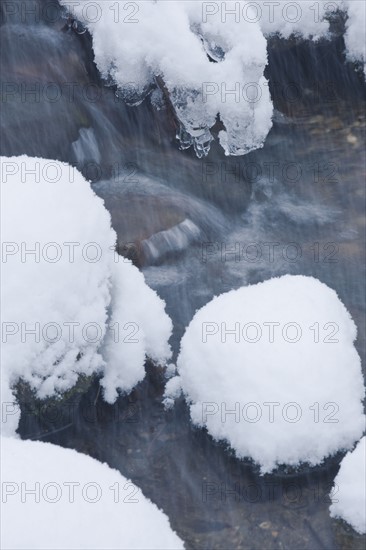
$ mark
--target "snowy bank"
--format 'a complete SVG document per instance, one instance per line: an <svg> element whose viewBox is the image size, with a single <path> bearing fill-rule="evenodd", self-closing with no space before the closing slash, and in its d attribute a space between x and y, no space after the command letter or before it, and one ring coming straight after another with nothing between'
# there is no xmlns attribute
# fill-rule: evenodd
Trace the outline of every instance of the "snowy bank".
<svg viewBox="0 0 366 550"><path fill-rule="evenodd" d="M147 286L141 273L129 262L115 253L116 234L111 227L111 220L102 200L95 195L89 184L76 169L60 162L23 157L1 158L2 236L2 325L3 359L2 372L3 402L13 401L11 390L20 378L27 382L40 398L61 394L75 385L80 375L88 377L95 373L101 374L106 399L111 402L117 397L117 391L129 391L145 376L144 364L146 356L163 365L172 353L168 343L172 327L171 321L164 311L164 302ZM5 427L12 434L14 427L7 423Z"/></svg>
<svg viewBox="0 0 366 550"><path fill-rule="evenodd" d="M179 379L173 378L167 383L166 396L168 406L177 395L181 386L189 404L192 422L207 429L215 439L226 441L235 451L239 458L250 457L260 465L262 473L271 472L277 465L286 464L295 466L303 462L313 465L321 463L324 458L342 449L350 449L362 434L365 419L361 401L365 395L360 360L353 343L356 338L356 327L350 315L334 291L312 277L288 275L255 285L241 288L217 297L197 312L183 336L178 361Z"/></svg>
<svg viewBox="0 0 366 550"><path fill-rule="evenodd" d="M17 440L12 438L1 437L2 469L2 547L9 549L39 550L44 549L116 549L135 550L159 549L174 550L183 548L183 543L171 529L168 518L149 500L142 494L141 490L117 471L85 455L47 443Z"/></svg>
<svg viewBox="0 0 366 550"><path fill-rule="evenodd" d="M362 534L366 533L366 437L363 437L354 450L346 455L342 461L340 470L334 481L334 490L331 495L332 503L330 507L330 512L332 517L341 518L347 522L358 532Z"/></svg>

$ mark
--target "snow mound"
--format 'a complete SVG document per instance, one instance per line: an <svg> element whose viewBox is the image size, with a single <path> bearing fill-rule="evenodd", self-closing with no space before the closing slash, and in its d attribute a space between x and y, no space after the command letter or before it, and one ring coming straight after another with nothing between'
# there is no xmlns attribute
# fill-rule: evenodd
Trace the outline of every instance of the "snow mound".
<svg viewBox="0 0 366 550"><path fill-rule="evenodd" d="M262 473L270 472L278 465L285 464L295 466L302 462L314 465L341 449L349 449L362 434L365 419L361 402L365 393L359 357L353 343L356 338L356 327L350 315L334 291L312 277L286 275L266 282L232 291L217 297L197 312L183 336L177 365L182 389L189 403L192 423L206 428L215 439L227 441L239 458L250 457L260 465ZM166 394L166 403L176 396L180 386L177 380L171 379Z"/></svg>
<svg viewBox="0 0 366 550"><path fill-rule="evenodd" d="M334 490L331 495L332 501L330 508L331 517L341 518L350 524L355 530L361 534L366 533L366 437L363 437L352 452L347 453L341 463L340 470L334 481Z"/></svg>
<svg viewBox="0 0 366 550"><path fill-rule="evenodd" d="M178 133L183 148L193 145L199 157L208 153L212 136L209 129L214 126L218 113L225 129L220 131L219 140L227 155L242 155L261 147L272 125L272 106L267 82L263 75L267 60L266 41L257 22L253 23L252 7L246 1L249 18L240 17L237 21L232 17L222 18L221 13L212 11L206 2L178 1L158 1L148 0L133 2L104 1L92 10L88 0L81 0L73 9L74 14L87 26L92 35L96 63L103 77L118 86L119 93L128 103L137 105L158 86L168 97L181 127ZM69 0L62 0L65 6L70 8ZM226 2L227 7L235 6L235 2Z"/></svg>
<svg viewBox="0 0 366 550"><path fill-rule="evenodd" d="M104 373L103 385L109 402L116 398L117 390L128 391L144 377L145 355L162 364L172 355L168 342L173 325L164 310L164 302L146 285L143 277L131 263L115 253L116 234L111 227L111 220L102 200L95 195L89 184L76 169L60 162L23 157L1 158L2 176L1 188L2 200L2 287L3 400L7 402L14 400L10 390L20 377L30 384L40 398L62 393L74 386L80 375L89 376L94 373Z"/></svg>
<svg viewBox="0 0 366 550"><path fill-rule="evenodd" d="M1 437L2 465L2 547L9 549L88 549L162 549L171 550L183 548L183 543L172 530L168 519L162 511L142 494L141 490L117 471L85 455L47 443L20 440Z"/></svg>

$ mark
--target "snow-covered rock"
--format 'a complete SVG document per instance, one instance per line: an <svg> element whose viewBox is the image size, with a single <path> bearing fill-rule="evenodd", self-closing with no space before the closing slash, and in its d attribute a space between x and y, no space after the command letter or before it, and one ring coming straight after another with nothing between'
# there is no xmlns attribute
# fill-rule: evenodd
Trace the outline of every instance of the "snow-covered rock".
<svg viewBox="0 0 366 550"><path fill-rule="evenodd" d="M264 0L257 1L258 21L265 36L275 33L279 33L284 38L295 35L308 39L317 40L330 37L329 28L329 17L338 10L344 11L347 15L345 38L346 52L347 58L352 61L358 61L365 64L366 60L366 2L362 0L337 0L333 1L321 0L315 3L311 0L301 0L301 2L290 2L283 0L271 3Z"/></svg>
<svg viewBox="0 0 366 550"><path fill-rule="evenodd" d="M156 549L177 550L183 548L183 543L171 528L168 519L162 511L142 494L141 490L117 471L85 455L47 443L19 440L2 436L1 440L2 478L2 548L31 550L52 549L108 549L141 550Z"/></svg>
<svg viewBox="0 0 366 550"><path fill-rule="evenodd" d="M272 106L267 82L263 75L267 61L266 42L258 22L253 22L254 14L249 2L241 2L242 7L246 5L248 17L222 16L220 4L196 1L173 0L168 2L149 0L131 2L107 0L93 9L87 0L80 0L72 11L89 29L93 37L93 47L97 66L103 76L118 85L120 95L131 104L138 104L149 94L158 79L168 94L176 115L184 129L180 135L183 148L193 144L199 157L208 153L212 137L209 130L215 123L218 112L225 127L219 134L220 143L228 155L242 155L254 149L261 147L272 125ZM228 11L240 3L223 2ZM68 9L73 4L65 0L61 0Z"/></svg>
<svg viewBox="0 0 366 550"><path fill-rule="evenodd" d="M332 517L341 518L347 522L358 532L362 534L366 533L366 437L363 437L352 452L347 453L341 463L340 470L334 481L334 489L331 495L332 503L330 507L330 512Z"/></svg>
<svg viewBox="0 0 366 550"><path fill-rule="evenodd" d="M302 462L318 465L325 457L343 449L350 449L362 434L365 419L361 401L365 395L360 360L354 345L357 330L352 318L334 291L319 281L310 277L288 275L255 285L241 288L218 296L197 312L183 336L178 363L179 380L170 379L166 395L166 405L171 405L170 399L176 397L180 384L190 406L192 423L206 428L215 439L227 441L239 458L250 457L260 465L262 473L269 472L279 464L297 465Z"/></svg>
<svg viewBox="0 0 366 550"><path fill-rule="evenodd" d="M144 377L145 356L164 364L171 354L168 342L173 324L164 311L164 303L145 283L143 275L129 262L115 253L116 236L107 209L78 171L60 162L23 156L1 159L2 309L2 430L4 435L14 436L19 420L19 408L13 392L14 386L19 379L26 381L40 398L61 394L74 386L80 375L88 376L99 372L106 399L112 403L119 390L127 392ZM140 490L118 472L86 456L48 444L2 436L1 442L2 498L2 546L11 549L73 548L176 549L184 548L182 542L170 528L168 518L141 494Z"/></svg>
<svg viewBox="0 0 366 550"><path fill-rule="evenodd" d="M219 140L227 155L243 155L262 146L272 125L273 108L264 71L267 62L266 37L276 32L285 38L296 35L315 40L329 36L329 15L340 9L349 13L345 38L347 55L350 59L365 62L365 1L350 0L322 1L304 0L297 2L236 1L212 2L173 0L145 0L136 2L107 0L100 4L82 0L74 4L66 0L60 1L88 28L92 35L96 63L101 74L108 81L118 86L118 95L132 105L138 105L151 93L152 103L156 105L156 97L166 91L181 127L177 136L183 149L193 145L198 156L202 157L208 153L213 138L210 131L219 116L225 128L219 132Z"/></svg>
<svg viewBox="0 0 366 550"><path fill-rule="evenodd" d="M101 199L96 196L89 184L76 169L60 162L23 156L1 159L2 177L1 187L2 203L2 337L3 349L2 362L3 400L7 402L14 400L10 390L20 377L30 384L40 398L62 393L74 386L80 375L88 376L100 372L106 397L111 402L117 397L117 390L128 391L145 376L144 365L146 355L162 365L172 354L168 342L172 327L171 321L164 311L164 302L145 283L143 276L130 262L115 253L116 234L112 228L110 216Z"/></svg>

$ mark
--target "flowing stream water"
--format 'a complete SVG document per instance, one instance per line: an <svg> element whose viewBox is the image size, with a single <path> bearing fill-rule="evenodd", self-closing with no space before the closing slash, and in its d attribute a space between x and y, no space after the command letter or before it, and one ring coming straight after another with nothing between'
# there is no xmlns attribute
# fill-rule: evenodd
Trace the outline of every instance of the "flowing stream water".
<svg viewBox="0 0 366 550"><path fill-rule="evenodd" d="M207 157L199 160L191 150L180 151L176 136L178 129L165 98L160 96L158 110L147 100L137 107L126 106L100 79L93 61L90 36L62 33L57 1L50 3L55 17L40 22L3 14L1 29L1 70L3 107L1 117L1 155L25 154L66 161L79 167L109 209L118 238L118 248L143 270L147 282L165 301L174 325L172 344L176 358L182 333L197 309L222 292L287 273L313 275L337 291L359 328L356 346L361 358L365 360L365 266L364 262L365 228L364 78L343 56L342 19L336 21L333 40L317 42L269 39L269 64L266 71L275 108L274 124L263 148L243 157L226 157L215 140ZM82 451L108 464L132 479L148 497L168 514L173 528L191 549L295 549L362 548L366 540L329 517L329 494L341 457L329 458L321 467L290 474L279 473L261 478L251 463L236 460L229 451L190 424L187 407L181 399L171 411L163 410L164 371L148 366L146 379L129 395L112 406L103 403L96 383L79 400L70 420L64 411L52 425L33 414L22 414L19 432L23 438L40 439Z"/></svg>

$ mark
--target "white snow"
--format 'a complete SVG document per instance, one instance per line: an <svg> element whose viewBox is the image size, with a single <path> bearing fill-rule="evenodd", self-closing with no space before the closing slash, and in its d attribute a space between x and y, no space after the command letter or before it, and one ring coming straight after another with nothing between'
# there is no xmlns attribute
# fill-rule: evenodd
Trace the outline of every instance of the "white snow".
<svg viewBox="0 0 366 550"><path fill-rule="evenodd" d="M257 3L261 10L258 9L259 21L262 31L267 35L274 33L278 33L284 38L288 38L292 35L298 35L308 39L318 40L319 38L327 36L329 31L329 22L325 17L343 6L342 0L330 1L326 0L322 0L315 2L311 0L302 0L295 2L289 2L286 0L279 0L275 2L268 2L265 0L259 0Z"/></svg>
<svg viewBox="0 0 366 550"><path fill-rule="evenodd" d="M352 526L355 530L361 534L366 533L366 437L363 437L352 452L347 453L341 463L340 470L334 481L334 487L331 495L332 503L330 507L331 517L342 518Z"/></svg>
<svg viewBox="0 0 366 550"><path fill-rule="evenodd" d="M296 35L315 40L329 36L329 15L339 9L348 12L347 30L345 35L346 51L349 59L365 62L365 1L351 0L288 2L284 0L269 2L262 0L256 2L240 1L210 2L175 0L145 0L136 2L107 0L101 3L92 3L87 0L81 0L75 4L67 0L60 0L92 33L96 65L104 78L118 86L118 94L131 104L139 105L150 93L155 104L156 85L168 92L169 98L181 127L178 135L183 149L193 145L198 156L202 157L208 153L212 139L211 130L218 114L225 127L219 134L219 140L227 155L243 155L262 146L271 127L273 110L268 84L263 75L267 62L266 37L276 32L285 38Z"/></svg>
<svg viewBox="0 0 366 550"><path fill-rule="evenodd" d="M164 405L166 409L173 407L175 399L181 395L182 391L181 378L178 376L174 376L168 380L165 387L165 391L164 395L166 396L164 400Z"/></svg>
<svg viewBox="0 0 366 550"><path fill-rule="evenodd" d="M168 406L179 390L179 381L189 404L192 423L206 428L215 439L227 441L239 457L250 457L260 465L262 473L270 472L279 464L298 465L301 461L315 465L340 449L348 450L362 434L365 419L361 402L365 394L359 356L353 344L357 330L352 318L334 291L319 281L311 277L287 275L258 284L234 290L217 297L197 312L183 336L177 364L180 380L171 379L165 397Z"/></svg>
<svg viewBox="0 0 366 550"><path fill-rule="evenodd" d="M262 30L266 36L278 32L283 38L287 38L294 34L307 39L318 40L322 38L330 38L328 17L337 10L341 10L347 13L345 40L347 58L352 61L359 61L366 64L366 0L321 0L317 2L310 0L303 0L296 2L289 2L285 0L280 0L272 3L260 0L256 4L261 7L258 9L259 21Z"/></svg>
<svg viewBox="0 0 366 550"><path fill-rule="evenodd" d="M2 176L1 190L2 200L2 328L3 354L2 359L3 401L8 402L14 399L10 390L20 377L28 382L41 399L70 389L81 375L90 375L96 372L104 373L103 385L109 402L117 398L117 390L128 391L144 377L144 363L146 355L163 364L172 355L168 342L173 325L164 310L164 302L145 283L143 276L131 263L114 252L116 235L111 226L111 220L102 200L95 195L90 186L76 169L60 162L23 157L1 158Z"/></svg>
<svg viewBox="0 0 366 550"><path fill-rule="evenodd" d="M97 9L90 9L88 0L81 0L73 10L76 15L88 28L93 36L93 47L97 65L102 75L117 83L120 94L129 102L137 104L145 98L158 76L162 79L176 114L185 131L182 137L182 147L193 143L199 157L207 152L212 138L209 129L214 125L218 112L225 128L218 136L226 154L241 155L262 146L272 124L272 107L267 80L262 76L267 60L266 42L259 25L243 18L223 20L219 12L212 16L203 13L205 3L193 1L158 1L148 0L133 2L104 1ZM227 7L235 6L235 2L226 2ZM70 7L68 0L62 0L65 6ZM207 53L218 63L210 62ZM248 14L253 10L248 4Z"/></svg>
<svg viewBox="0 0 366 550"><path fill-rule="evenodd" d="M364 73L366 78L366 0L345 0L348 15L348 19L346 25L347 29L345 39L347 55L350 60L356 61L360 61L364 63Z"/></svg>
<svg viewBox="0 0 366 550"><path fill-rule="evenodd" d="M183 548L183 543L172 530L168 519L162 511L142 494L141 490L117 471L85 455L47 443L19 440L2 436L1 441L2 475L2 548L31 550L52 549L110 549L141 550L156 549L177 550Z"/></svg>
<svg viewBox="0 0 366 550"><path fill-rule="evenodd" d="M61 162L23 157L1 158L2 248L2 434L1 442L2 498L2 547L22 549L82 548L89 549L182 549L184 544L171 529L167 517L142 495L141 490L115 470L84 455L49 444L15 439L19 418L19 408L12 390L19 377L28 382L41 398L61 393L74 385L80 376L100 372L106 399L111 402L117 397L117 390L128 391L144 376L145 356L164 364L171 354L168 342L173 324L164 311L164 303L145 283L143 275L128 261L116 255L114 251L116 236L111 226L111 220L102 200L95 195L87 181L73 168Z"/></svg>
<svg viewBox="0 0 366 550"><path fill-rule="evenodd" d="M112 300L113 306L110 323L119 327L122 337L115 339L116 331L109 331L104 346L104 356L106 360L103 379L101 383L104 389L104 399L112 404L117 396L117 388L128 393L145 375L144 363L146 355L158 364L164 364L171 355L171 350L168 343L172 330L172 322L164 310L165 304L152 289L148 287L145 283L143 274L129 262L123 263L119 262L116 267L111 279L112 285ZM120 329L125 328L124 332Z"/></svg>

